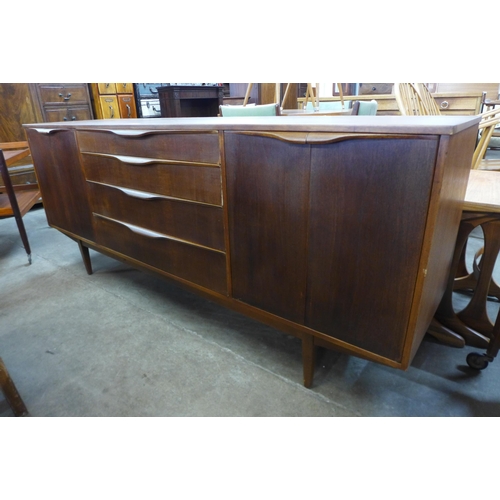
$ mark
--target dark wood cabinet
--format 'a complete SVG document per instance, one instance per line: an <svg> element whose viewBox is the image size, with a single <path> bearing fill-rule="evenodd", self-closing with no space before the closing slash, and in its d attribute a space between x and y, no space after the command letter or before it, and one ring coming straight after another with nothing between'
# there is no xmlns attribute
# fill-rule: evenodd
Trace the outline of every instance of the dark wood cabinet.
<svg viewBox="0 0 500 500"><path fill-rule="evenodd" d="M163 117L216 117L219 113L219 106L223 104L224 90L223 86L215 86L209 85L205 86L175 85L157 87L159 99L161 115Z"/></svg>
<svg viewBox="0 0 500 500"><path fill-rule="evenodd" d="M302 339L305 386L312 384L314 346L330 347L402 370L409 366L425 334L444 291L459 224L479 117L434 117L275 117L231 120L222 118L121 120L32 126L26 127L50 224L79 242L88 272L92 272L86 248L94 249L138 267L172 279L214 301Z"/></svg>

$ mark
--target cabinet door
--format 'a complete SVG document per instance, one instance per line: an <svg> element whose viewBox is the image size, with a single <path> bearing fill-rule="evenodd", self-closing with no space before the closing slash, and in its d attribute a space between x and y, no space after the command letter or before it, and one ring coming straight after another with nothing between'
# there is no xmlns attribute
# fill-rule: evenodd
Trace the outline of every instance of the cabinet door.
<svg viewBox="0 0 500 500"><path fill-rule="evenodd" d="M304 323L306 280L307 211L309 199L308 187L310 154L310 147L303 144L293 144L273 138L233 133L225 133L225 145L230 247L231 254L232 293L234 298L298 323Z"/></svg>
<svg viewBox="0 0 500 500"><path fill-rule="evenodd" d="M101 109L103 119L109 119L120 118L120 114L117 97L114 95L104 95L99 97L99 101Z"/></svg>
<svg viewBox="0 0 500 500"><path fill-rule="evenodd" d="M134 95L117 95L119 109L121 118L136 118L137 116L136 108L135 104Z"/></svg>
<svg viewBox="0 0 500 500"><path fill-rule="evenodd" d="M42 195L43 203L46 211L49 224L83 238L94 240L86 183L80 163L80 157L73 130L27 129L27 134L31 149L34 164Z"/></svg>
<svg viewBox="0 0 500 500"><path fill-rule="evenodd" d="M423 241L438 142L438 137L428 136L416 138L399 138L359 139L312 147L308 269L308 289L306 325L318 331L393 360L400 360L411 307Z"/></svg>

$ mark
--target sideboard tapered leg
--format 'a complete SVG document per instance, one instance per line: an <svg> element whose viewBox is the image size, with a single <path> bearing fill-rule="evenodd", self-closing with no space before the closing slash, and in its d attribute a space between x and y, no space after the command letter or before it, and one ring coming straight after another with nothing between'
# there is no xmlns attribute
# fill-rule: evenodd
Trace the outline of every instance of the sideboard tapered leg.
<svg viewBox="0 0 500 500"><path fill-rule="evenodd" d="M93 273L92 268L89 251L89 248L83 245L83 243L79 240L77 240L78 245L81 253L82 259L84 263L87 272L90 276Z"/></svg>
<svg viewBox="0 0 500 500"><path fill-rule="evenodd" d="M302 340L302 354L303 362L304 384L305 388L309 388L312 386L315 368L315 352L314 337L310 335L305 335Z"/></svg>

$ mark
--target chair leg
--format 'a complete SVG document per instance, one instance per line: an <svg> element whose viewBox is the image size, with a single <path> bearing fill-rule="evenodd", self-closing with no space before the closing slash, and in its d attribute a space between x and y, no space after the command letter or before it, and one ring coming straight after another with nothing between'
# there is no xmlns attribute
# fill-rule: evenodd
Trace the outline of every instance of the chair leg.
<svg viewBox="0 0 500 500"><path fill-rule="evenodd" d="M8 171L3 153L0 149L0 172L12 209L25 250L28 256L28 261L31 265L31 250L19 207L16 196Z"/></svg>
<svg viewBox="0 0 500 500"><path fill-rule="evenodd" d="M31 265L32 261L31 253L31 249L29 243L27 235L22 217L20 214L15 213L15 218L16 222L20 235L23 245L27 254L29 264Z"/></svg>
<svg viewBox="0 0 500 500"><path fill-rule="evenodd" d="M0 388L13 412L16 417L26 416L30 415L10 376L4 364L2 359L0 357Z"/></svg>

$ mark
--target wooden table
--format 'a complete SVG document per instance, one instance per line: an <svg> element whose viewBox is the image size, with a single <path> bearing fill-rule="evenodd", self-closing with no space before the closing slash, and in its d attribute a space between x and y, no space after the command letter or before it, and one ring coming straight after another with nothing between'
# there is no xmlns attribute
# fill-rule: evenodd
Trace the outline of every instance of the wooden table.
<svg viewBox="0 0 500 500"><path fill-rule="evenodd" d="M103 120L25 125L49 224L78 242L88 274L92 272L88 248L173 280L191 291L294 336L302 340L304 383L308 388L313 380L315 348L319 346L338 350L395 368L408 368L425 334L444 291L460 219L478 127L479 117L280 116L274 117Z"/></svg>
<svg viewBox="0 0 500 500"><path fill-rule="evenodd" d="M489 297L493 296L500 300L500 288L493 279L494 266L500 251L500 172L481 170L471 170L463 206L463 213L456 244L447 286L435 316L435 323L431 328L437 330L441 328L451 337L455 336L458 348L468 345L487 350L485 354L470 353L466 359L472 368L483 369L497 355L500 344L500 323L498 318L494 323L490 320L487 310L487 302ZM480 226L484 236L484 247L475 255L471 270L466 267L465 250L470 234ZM471 299L467 306L458 312L453 303L453 292L457 290L468 290L471 294Z"/></svg>

